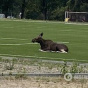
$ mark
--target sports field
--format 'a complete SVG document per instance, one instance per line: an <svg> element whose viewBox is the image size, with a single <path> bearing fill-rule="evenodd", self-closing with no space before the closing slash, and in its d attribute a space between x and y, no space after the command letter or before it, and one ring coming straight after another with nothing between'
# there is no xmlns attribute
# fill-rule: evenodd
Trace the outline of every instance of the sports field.
<svg viewBox="0 0 88 88"><path fill-rule="evenodd" d="M49 59L62 60L72 60L86 61L87 63L88 57L88 25L82 24L65 24L64 22L60 22L42 21L24 20L0 20L0 56L15 56L33 58ZM38 45L40 44L34 44L30 41L34 38L38 36L42 31L44 33L43 38L46 39L50 39L54 41L59 43L63 43L67 45L69 49L69 52L67 53L63 53L47 52L43 52L39 51L40 46Z"/></svg>

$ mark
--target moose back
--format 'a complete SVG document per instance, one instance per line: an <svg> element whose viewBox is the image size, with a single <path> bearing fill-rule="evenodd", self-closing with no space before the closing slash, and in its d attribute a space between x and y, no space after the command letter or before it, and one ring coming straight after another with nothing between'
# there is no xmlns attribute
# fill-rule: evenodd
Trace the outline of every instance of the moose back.
<svg viewBox="0 0 88 88"><path fill-rule="evenodd" d="M67 46L63 44L59 44L54 42L51 40L46 40L42 38L43 34L42 32L39 36L33 39L32 40L33 44L34 43L36 42L40 44L42 52L43 51L48 51L52 52L52 51L56 52L67 53L68 51L68 47Z"/></svg>

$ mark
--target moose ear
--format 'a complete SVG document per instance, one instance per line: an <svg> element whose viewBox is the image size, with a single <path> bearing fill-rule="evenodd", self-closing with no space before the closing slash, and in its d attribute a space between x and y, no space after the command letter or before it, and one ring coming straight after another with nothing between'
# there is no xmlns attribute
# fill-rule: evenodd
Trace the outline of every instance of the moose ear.
<svg viewBox="0 0 88 88"><path fill-rule="evenodd" d="M43 36L43 32L38 36L42 37Z"/></svg>

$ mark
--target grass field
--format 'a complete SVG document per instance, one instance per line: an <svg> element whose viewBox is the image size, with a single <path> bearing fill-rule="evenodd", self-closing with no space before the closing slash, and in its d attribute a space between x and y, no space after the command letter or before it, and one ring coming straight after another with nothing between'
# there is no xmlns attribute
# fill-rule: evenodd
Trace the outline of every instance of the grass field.
<svg viewBox="0 0 88 88"><path fill-rule="evenodd" d="M66 24L62 22L63 23L57 22L52 22L38 21L34 21L28 20L30 21L24 20L0 20L0 55L3 56L20 56L27 57L40 58L47 59L64 60L73 60L86 61L87 63L88 57L88 25L78 24L79 25L73 24ZM34 38L38 36L42 31L44 34L43 38L46 39L50 39L56 42L61 42L66 44L69 48L69 52L67 54L65 53L61 53L43 52L39 51L40 46L38 45L40 44L32 44L31 41Z"/></svg>

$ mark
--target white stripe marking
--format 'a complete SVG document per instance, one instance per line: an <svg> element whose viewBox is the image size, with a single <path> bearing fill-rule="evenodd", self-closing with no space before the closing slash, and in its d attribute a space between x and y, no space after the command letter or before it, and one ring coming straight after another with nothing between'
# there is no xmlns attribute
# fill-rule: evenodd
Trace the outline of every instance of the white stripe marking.
<svg viewBox="0 0 88 88"><path fill-rule="evenodd" d="M3 27L6 28L15 28L13 27Z"/></svg>
<svg viewBox="0 0 88 88"><path fill-rule="evenodd" d="M15 38L0 38L2 40L27 40L29 39L25 39ZM61 42L56 42L59 43L68 43L70 42L65 42L59 41ZM28 44L32 44L34 43L30 43ZM36 42L35 44L37 44ZM9 44L8 43L8 45L9 45ZM15 45L16 45L16 44L15 43Z"/></svg>
<svg viewBox="0 0 88 88"><path fill-rule="evenodd" d="M0 44L0 45L5 46L7 46L10 45L8 46L13 45L22 45L33 44L39 44L37 43L24 43L20 44Z"/></svg>
<svg viewBox="0 0 88 88"><path fill-rule="evenodd" d="M13 38L0 38L2 40L27 40L29 39L25 39Z"/></svg>
<svg viewBox="0 0 88 88"><path fill-rule="evenodd" d="M46 57L41 57L33 56L29 56L17 55L5 54L0 54L0 56L8 56L12 57L10 56L15 57L19 56L22 57L33 58L46 59L57 60L55 59L60 60L64 61L62 60L69 61L67 60L72 61L77 61L75 60L80 61L88 61L86 60L80 60L74 59L70 58L72 59L59 58Z"/></svg>
<svg viewBox="0 0 88 88"><path fill-rule="evenodd" d="M87 23L66 23L64 24L68 24L79 25L88 25Z"/></svg>
<svg viewBox="0 0 88 88"><path fill-rule="evenodd" d="M56 42L61 44L62 43L70 43L68 42Z"/></svg>
<svg viewBox="0 0 88 88"><path fill-rule="evenodd" d="M15 39L17 38L0 38L0 39L4 40Z"/></svg>
<svg viewBox="0 0 88 88"><path fill-rule="evenodd" d="M61 31L65 31L66 32L71 31L73 30L69 30L65 29L67 30L59 30Z"/></svg>

